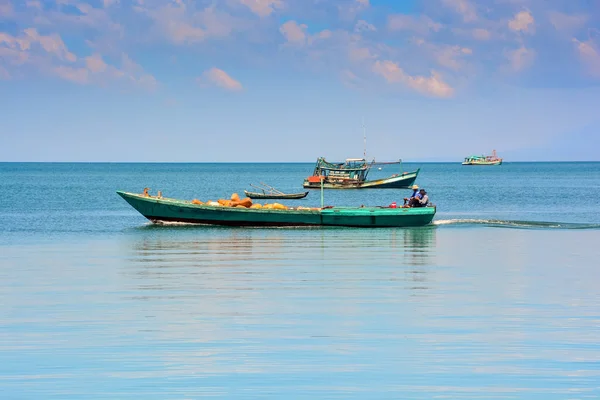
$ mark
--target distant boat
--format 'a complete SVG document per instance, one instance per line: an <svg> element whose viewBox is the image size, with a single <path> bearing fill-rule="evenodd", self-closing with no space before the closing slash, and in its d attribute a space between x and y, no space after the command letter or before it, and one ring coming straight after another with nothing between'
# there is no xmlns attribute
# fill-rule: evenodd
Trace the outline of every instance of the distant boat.
<svg viewBox="0 0 600 400"><path fill-rule="evenodd" d="M466 157L462 163L462 165L501 165L504 159L497 157L496 150L493 150L492 155L484 156L485 155L478 156L474 156Z"/></svg>
<svg viewBox="0 0 600 400"><path fill-rule="evenodd" d="M284 193L273 187L261 182L261 186L249 185L260 190L260 192L255 192L244 190L246 196L252 199L289 199L301 199L307 196L309 193L308 191L296 193Z"/></svg>
<svg viewBox="0 0 600 400"><path fill-rule="evenodd" d="M317 159L313 174L304 180L303 187L311 189L321 189L321 179L323 189L359 189L376 188L378 189L389 188L393 189L410 187L416 179L420 169L410 172L402 172L385 178L374 180L367 180L368 173L374 165L395 164L401 164L401 161L376 163L375 161L367 162L365 158L355 159L348 159L342 163L330 163L322 157Z"/></svg>
<svg viewBox="0 0 600 400"><path fill-rule="evenodd" d="M148 193L138 194L116 191L122 198L141 214L152 222L158 222L169 221L202 224L234 226L340 226L372 228L379 227L405 227L422 226L430 224L436 212L436 206L412 208L368 207L331 207L309 208L305 207L289 208L277 203L278 208L263 206L259 208L240 206L233 207L209 203L198 203L149 195Z"/></svg>

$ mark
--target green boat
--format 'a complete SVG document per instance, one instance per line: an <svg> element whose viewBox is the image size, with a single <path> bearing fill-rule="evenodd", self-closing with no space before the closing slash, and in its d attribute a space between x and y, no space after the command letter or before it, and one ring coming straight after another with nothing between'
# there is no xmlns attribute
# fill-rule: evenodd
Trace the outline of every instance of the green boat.
<svg viewBox="0 0 600 400"><path fill-rule="evenodd" d="M432 220L436 211L435 206L428 207L412 208L369 207L334 207L312 208L301 207L285 209L275 209L232 207L201 204L195 204L189 201L150 196L146 194L139 194L117 191L119 195L141 214L152 222L177 222L232 226L336 226L359 227L410 227L428 225Z"/></svg>
<svg viewBox="0 0 600 400"><path fill-rule="evenodd" d="M484 156L485 155L477 156L476 155L472 156L466 157L462 163L462 165L483 165L487 166L496 165L502 165L503 159L497 156L496 150L493 150L492 155Z"/></svg>
<svg viewBox="0 0 600 400"><path fill-rule="evenodd" d="M372 167L379 165L401 164L401 160L392 162L367 162L365 158L355 159L348 159L344 162L338 163L327 162L322 156L317 161L312 175L306 178L303 183L303 188L314 189L382 189L391 189L408 188L413 185L419 173L419 169L411 172L402 172L385 178L373 180L367 180L368 174Z"/></svg>

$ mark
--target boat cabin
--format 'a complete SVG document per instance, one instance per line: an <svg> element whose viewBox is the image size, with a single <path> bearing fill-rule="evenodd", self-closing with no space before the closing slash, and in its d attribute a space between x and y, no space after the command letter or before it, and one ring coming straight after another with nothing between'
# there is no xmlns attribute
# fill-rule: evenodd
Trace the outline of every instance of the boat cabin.
<svg viewBox="0 0 600 400"><path fill-rule="evenodd" d="M369 163L364 158L351 158L347 159L342 163L332 163L328 162L323 158L319 158L316 164L313 176L323 176L328 182L347 182L352 181L357 182L361 182L365 181L370 167Z"/></svg>

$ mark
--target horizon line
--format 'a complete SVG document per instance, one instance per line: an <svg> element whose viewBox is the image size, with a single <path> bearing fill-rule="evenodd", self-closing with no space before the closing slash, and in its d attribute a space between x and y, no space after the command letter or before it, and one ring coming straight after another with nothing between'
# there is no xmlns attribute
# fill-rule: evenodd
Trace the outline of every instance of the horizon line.
<svg viewBox="0 0 600 400"><path fill-rule="evenodd" d="M316 161L4 161L0 160L0 164L17 164L21 163L34 164L57 164L61 163L66 164L154 164L308 164L314 164ZM503 161L502 164L519 163L598 163L600 160L516 160L512 161ZM459 164L463 161L426 161L412 160L408 161L402 160L401 163L414 163L437 164Z"/></svg>

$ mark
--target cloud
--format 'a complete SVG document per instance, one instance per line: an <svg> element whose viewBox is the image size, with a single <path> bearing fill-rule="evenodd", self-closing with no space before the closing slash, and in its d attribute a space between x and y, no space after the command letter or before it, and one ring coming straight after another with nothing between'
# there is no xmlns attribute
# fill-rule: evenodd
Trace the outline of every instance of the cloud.
<svg viewBox="0 0 600 400"><path fill-rule="evenodd" d="M473 22L479 19L475 7L469 0L442 0L442 3L447 7L452 9L456 12L462 16L464 22Z"/></svg>
<svg viewBox="0 0 600 400"><path fill-rule="evenodd" d="M307 25L303 24L299 24L295 21L291 20L281 25L279 30L286 40L289 43L302 46L307 43L307 35L306 33Z"/></svg>
<svg viewBox="0 0 600 400"><path fill-rule="evenodd" d="M156 85L156 79L151 75L144 72L143 68L134 62L124 53L120 56L121 64L120 68L107 64L98 53L84 58L77 57L74 53L70 52L58 34L41 35L35 28L27 28L18 36L12 36L5 33L0 33L0 62L3 60L9 64L0 66L6 72L2 75L11 76L9 67L18 72L23 64L33 67L41 73L79 84L103 84L118 80L122 82L124 80L137 86L153 89Z"/></svg>
<svg viewBox="0 0 600 400"><path fill-rule="evenodd" d="M591 39L585 42L580 41L576 39L573 39L573 43L575 44L578 54L582 61L587 67L590 74L595 77L600 78L600 46Z"/></svg>
<svg viewBox="0 0 600 400"><path fill-rule="evenodd" d="M346 86L354 88L358 87L362 82L362 79L358 77L355 73L349 70L345 69L343 70L342 70L340 74L340 78L343 84Z"/></svg>
<svg viewBox="0 0 600 400"><path fill-rule="evenodd" d="M137 11L147 15L153 20L168 40L176 44L182 44L198 42L204 40L206 36L205 32L202 28L195 26L186 19L186 11L185 7L175 6L171 4L157 9L151 9L140 7L136 8Z"/></svg>
<svg viewBox="0 0 600 400"><path fill-rule="evenodd" d="M30 43L38 43L47 52L53 54L60 59L72 62L76 61L77 57L73 53L69 52L61 38L58 34L53 34L46 36L40 35L35 28L24 29L24 32Z"/></svg>
<svg viewBox="0 0 600 400"><path fill-rule="evenodd" d="M387 60L385 61L376 61L373 66L373 72L381 76L389 83L400 83L426 95L445 98L453 96L454 90L451 86L444 82L439 73L432 71L431 77L417 76L412 76L408 74L394 62Z"/></svg>
<svg viewBox="0 0 600 400"><path fill-rule="evenodd" d="M472 30L472 35L476 40L485 41L490 39L491 37L491 33L489 30L481 28L476 28Z"/></svg>
<svg viewBox="0 0 600 400"><path fill-rule="evenodd" d="M54 56L60 60L65 61L74 62L78 59L73 53L69 52L66 46L58 34L53 34L45 36L38 33L37 29L33 28L28 28L23 30L23 32L18 38L5 33L0 33L0 44L10 49L16 50L18 53L34 51L33 47L39 47L44 50L44 52Z"/></svg>
<svg viewBox="0 0 600 400"><path fill-rule="evenodd" d="M375 31L377 30L375 26L363 20L359 20L355 25L354 30L354 32L360 33L362 32Z"/></svg>
<svg viewBox="0 0 600 400"><path fill-rule="evenodd" d="M532 65L535 59L536 54L535 50L526 48L524 45L519 48L511 51L506 52L506 57L508 58L510 69L515 72L518 72L528 68Z"/></svg>
<svg viewBox="0 0 600 400"><path fill-rule="evenodd" d="M270 15L278 8L282 8L283 4L281 0L239 0L241 4L245 5L247 7L255 14L261 17L265 17Z"/></svg>
<svg viewBox="0 0 600 400"><path fill-rule="evenodd" d="M571 34L584 26L589 19L589 15L581 14L571 15L563 13L556 11L549 11L548 14L550 22L554 26L556 30L569 34Z"/></svg>
<svg viewBox="0 0 600 400"><path fill-rule="evenodd" d="M88 69L81 67L75 68L77 67L63 66L57 66L52 69L53 74L65 80L70 81L74 83L81 84L85 84L89 83L89 76L90 74Z"/></svg>
<svg viewBox="0 0 600 400"><path fill-rule="evenodd" d="M370 7L370 0L337 0L337 6L339 15L341 19L347 21L351 21L355 19L362 11Z"/></svg>
<svg viewBox="0 0 600 400"><path fill-rule="evenodd" d="M192 43L201 41L205 39L206 35L205 31L201 28L195 27L190 24L183 22L167 22L164 26L165 32L170 39L175 43L179 44L188 43Z"/></svg>
<svg viewBox="0 0 600 400"><path fill-rule="evenodd" d="M87 69L93 73L101 73L107 70L107 65L99 54L95 54L93 55L85 58L85 61Z"/></svg>
<svg viewBox="0 0 600 400"><path fill-rule="evenodd" d="M152 75L145 73L141 66L134 62L126 53L121 54L121 68L106 63L99 54L95 54L84 59L84 65L80 67L64 66L58 66L51 69L53 74L65 80L82 85L89 84L96 84L103 85L112 82L122 82L124 81L136 86L151 90L155 88L157 84L156 80Z"/></svg>
<svg viewBox="0 0 600 400"><path fill-rule="evenodd" d="M224 37L228 36L236 29L240 29L247 26L238 19L225 12L220 11L214 6L207 7L199 11L195 11L191 6L189 7L182 3L174 4L173 3L157 8L151 8L143 6L136 6L134 9L139 13L147 16L154 21L156 28L162 36L172 43L179 45L188 45L202 42L211 37Z"/></svg>
<svg viewBox="0 0 600 400"><path fill-rule="evenodd" d="M359 62L370 59L376 58L376 56L372 54L370 49L366 47L359 47L355 48L350 48L349 51L349 57L352 61Z"/></svg>
<svg viewBox="0 0 600 400"><path fill-rule="evenodd" d="M105 8L107 8L111 6L116 5L120 3L120 0L103 0L103 4Z"/></svg>
<svg viewBox="0 0 600 400"><path fill-rule="evenodd" d="M47 25L55 29L64 29L65 26L82 28L87 29L92 28L100 32L105 34L109 32L121 35L124 33L123 27L113 21L107 9L94 7L89 4L75 0L59 0L56 9L45 10L34 19L35 23ZM77 10L77 12L65 12L65 6L69 6L72 11ZM29 5L37 7L37 1L31 1Z"/></svg>
<svg viewBox="0 0 600 400"><path fill-rule="evenodd" d="M136 63L126 54L122 52L121 59L121 69L108 69L111 71L112 75L118 78L123 78L138 86L148 89L154 89L157 85L157 81L153 75L146 73L142 67Z"/></svg>
<svg viewBox="0 0 600 400"><path fill-rule="evenodd" d="M534 33L534 19L532 15L529 11L522 11L517 13L514 18L509 21L508 24L509 28L514 31L519 32Z"/></svg>
<svg viewBox="0 0 600 400"><path fill-rule="evenodd" d="M416 39L412 41L426 51L427 56L435 61L440 66L457 71L465 66L462 58L472 54L473 52L471 48L464 47L456 45L452 45L436 44L428 42L423 39Z"/></svg>
<svg viewBox="0 0 600 400"><path fill-rule="evenodd" d="M422 14L417 16L402 14L389 15L387 26L389 31L399 31L404 30L417 33L421 35L425 35L432 31L437 33L442 28L441 24L434 21L429 17Z"/></svg>
<svg viewBox="0 0 600 400"><path fill-rule="evenodd" d="M241 83L233 78L224 71L220 69L214 67L204 72L201 78L197 78L197 82L201 84L209 83L216 86L223 88L230 91L240 91L244 89Z"/></svg>
<svg viewBox="0 0 600 400"><path fill-rule="evenodd" d="M31 56L29 52L14 47L0 46L0 62L4 61L6 63L12 66L16 66L23 65L31 61ZM0 44L2 44L3 34L0 34Z"/></svg>
<svg viewBox="0 0 600 400"><path fill-rule="evenodd" d="M453 27L451 30L456 36L468 40L475 40L479 42L483 42L495 39L501 39L505 37L504 32L506 31L505 26L506 21L501 22L497 21L494 22L486 21L481 23L486 27L472 28Z"/></svg>
<svg viewBox="0 0 600 400"><path fill-rule="evenodd" d="M29 8L40 10L44 9L43 8L41 2L38 0L27 0L26 2L26 6Z"/></svg>
<svg viewBox="0 0 600 400"><path fill-rule="evenodd" d="M13 15L14 14L14 10L12 5L10 1L4 0L0 0L0 17L8 17Z"/></svg>
<svg viewBox="0 0 600 400"><path fill-rule="evenodd" d="M469 48L458 46L442 46L435 50L434 54L434 58L438 64L445 67L456 71L460 69L464 64L458 59L463 56L472 54L472 50Z"/></svg>

